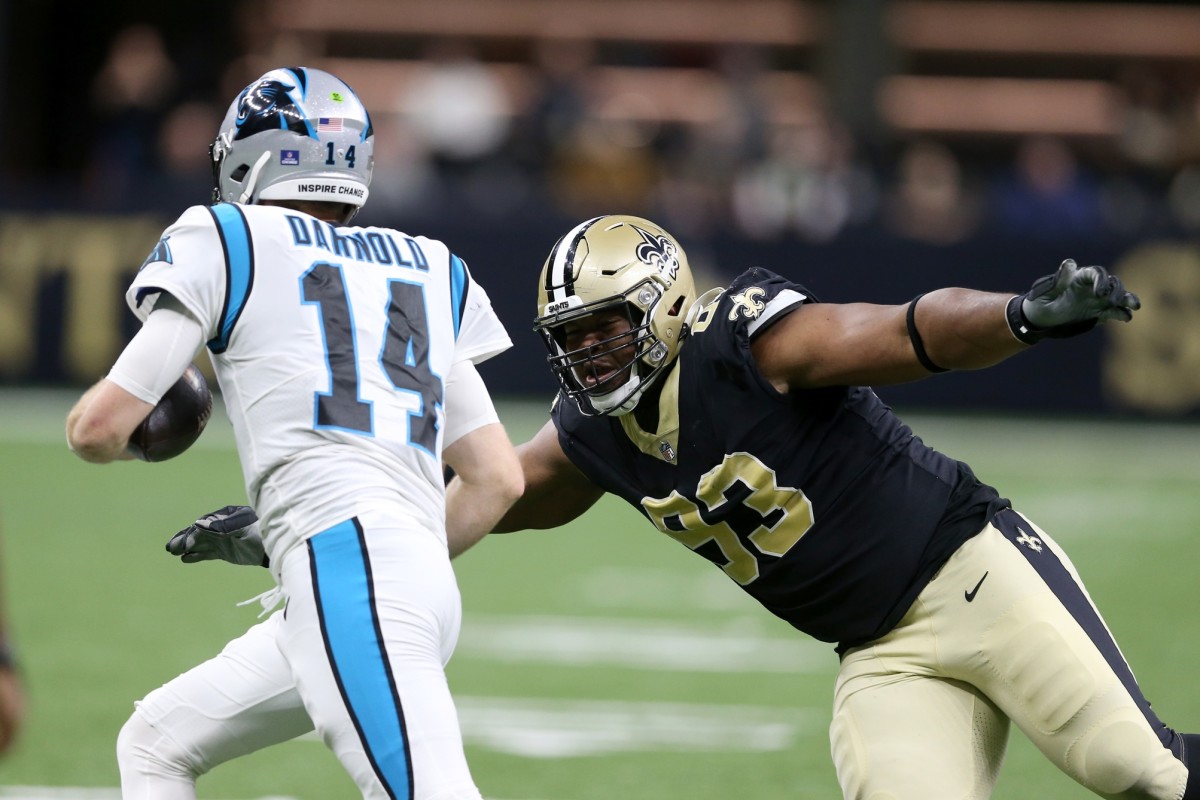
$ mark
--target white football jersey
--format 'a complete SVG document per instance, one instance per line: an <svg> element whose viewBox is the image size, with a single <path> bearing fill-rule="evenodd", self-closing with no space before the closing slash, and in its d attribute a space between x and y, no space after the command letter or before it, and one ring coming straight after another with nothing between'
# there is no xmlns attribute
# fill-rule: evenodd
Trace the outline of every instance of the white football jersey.
<svg viewBox="0 0 1200 800"><path fill-rule="evenodd" d="M144 321L161 291L170 293L206 326L207 344L235 435L249 499L261 517L267 550L275 564L288 547L376 502L400 503L417 524L444 538L444 490L441 459L444 379L456 361L480 362L512 346L483 289L473 281L466 265L441 242L385 228L339 227L294 210L269 206L221 204L191 207L168 229L126 293L128 305Z"/></svg>

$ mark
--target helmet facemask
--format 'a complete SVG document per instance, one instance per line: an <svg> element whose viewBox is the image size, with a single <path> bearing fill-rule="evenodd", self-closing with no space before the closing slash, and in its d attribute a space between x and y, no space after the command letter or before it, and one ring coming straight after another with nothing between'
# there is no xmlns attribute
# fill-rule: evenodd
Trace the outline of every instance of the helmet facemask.
<svg viewBox="0 0 1200 800"><path fill-rule="evenodd" d="M687 334L685 316L695 297L694 282L684 252L671 235L650 220L626 215L608 215L581 222L556 243L543 267L539 283L538 312L534 325L549 350L549 363L565 394L572 398L584 415L621 415L629 412L673 363Z"/></svg>
<svg viewBox="0 0 1200 800"><path fill-rule="evenodd" d="M661 287L648 278L621 295L578 306L554 317L541 319L535 326L550 352L548 362L565 393L572 398L586 415L622 415L632 410L670 362L668 346L654 334L651 322L664 295ZM581 331L586 342L576 347L571 346L576 330ZM678 298L674 314L683 314L682 298Z"/></svg>

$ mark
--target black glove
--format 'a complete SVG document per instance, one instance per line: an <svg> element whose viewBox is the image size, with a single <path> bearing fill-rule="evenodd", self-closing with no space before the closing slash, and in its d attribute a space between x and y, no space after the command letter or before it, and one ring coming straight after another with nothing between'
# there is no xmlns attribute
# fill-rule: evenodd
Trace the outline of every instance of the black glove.
<svg viewBox="0 0 1200 800"><path fill-rule="evenodd" d="M1121 281L1099 266L1078 267L1074 260L1068 259L1063 261L1055 273L1038 279L1028 292L1009 301L1006 311L1009 327L1016 338L1028 344L1034 344L1045 338L1064 338L1088 332L1100 321L1115 320L1126 322L1132 318L1132 312L1140 308L1140 301L1137 296L1125 290Z"/></svg>
<svg viewBox="0 0 1200 800"><path fill-rule="evenodd" d="M269 560L263 547L256 513L251 507L230 505L203 516L191 525L175 534L166 545L166 550L173 555L180 556L183 562L190 563L206 560L222 560L235 564L269 566Z"/></svg>

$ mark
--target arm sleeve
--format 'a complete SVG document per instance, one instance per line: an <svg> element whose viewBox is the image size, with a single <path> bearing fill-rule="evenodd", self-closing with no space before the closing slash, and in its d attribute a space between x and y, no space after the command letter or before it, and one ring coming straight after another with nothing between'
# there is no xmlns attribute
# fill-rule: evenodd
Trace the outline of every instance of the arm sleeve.
<svg viewBox="0 0 1200 800"><path fill-rule="evenodd" d="M485 384L472 363L467 359L454 365L446 382L445 401L446 429L442 448L448 447L463 436L485 425L498 422L499 419Z"/></svg>
<svg viewBox="0 0 1200 800"><path fill-rule="evenodd" d="M162 294L140 330L127 345L108 374L108 379L144 402L155 404L179 378L194 358L204 340L204 333L199 322L171 295Z"/></svg>

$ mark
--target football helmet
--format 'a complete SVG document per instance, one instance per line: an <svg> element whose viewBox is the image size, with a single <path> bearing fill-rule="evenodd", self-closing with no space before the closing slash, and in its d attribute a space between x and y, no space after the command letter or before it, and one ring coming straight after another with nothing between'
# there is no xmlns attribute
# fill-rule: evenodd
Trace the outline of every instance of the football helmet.
<svg viewBox="0 0 1200 800"><path fill-rule="evenodd" d="M355 211L365 203L373 169L374 132L369 114L353 90L337 77L316 68L290 67L271 70L243 89L230 106L210 150L214 176L213 202L257 203L261 200L305 200L348 204Z"/></svg>
<svg viewBox="0 0 1200 800"><path fill-rule="evenodd" d="M628 413L674 360L687 333L685 318L695 298L694 280L683 249L671 235L651 221L634 216L608 215L582 222L556 243L543 267L539 281L538 310L534 325L550 352L548 362L563 389L586 415L620 415ZM597 341L595 336L573 349L568 343L568 328L586 327L585 316L616 310L626 316L630 328Z"/></svg>

